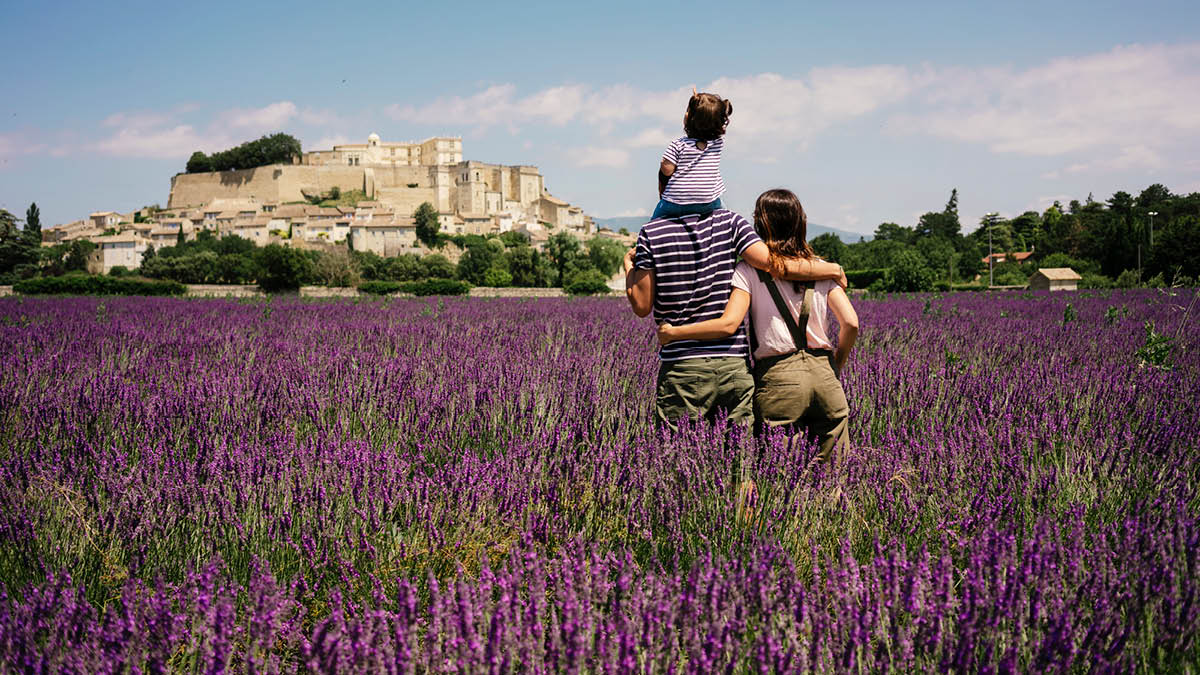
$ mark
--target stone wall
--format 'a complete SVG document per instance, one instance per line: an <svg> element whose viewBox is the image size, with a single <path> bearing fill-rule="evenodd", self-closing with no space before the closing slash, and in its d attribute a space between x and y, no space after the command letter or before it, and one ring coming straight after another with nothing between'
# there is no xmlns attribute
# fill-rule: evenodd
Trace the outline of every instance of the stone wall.
<svg viewBox="0 0 1200 675"><path fill-rule="evenodd" d="M344 191L366 189L364 169L360 167L334 166L274 165L234 171L179 174L172 178L167 208L205 205L215 198L253 198L260 202L277 202L281 203L301 201L305 199L303 191L327 191L334 187Z"/></svg>

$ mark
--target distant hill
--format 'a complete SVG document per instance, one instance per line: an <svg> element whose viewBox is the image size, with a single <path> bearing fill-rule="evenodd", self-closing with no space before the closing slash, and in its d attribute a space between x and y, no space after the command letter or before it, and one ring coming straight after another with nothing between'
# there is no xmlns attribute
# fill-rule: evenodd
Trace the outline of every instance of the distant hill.
<svg viewBox="0 0 1200 675"><path fill-rule="evenodd" d="M648 217L614 217L610 218L596 218L595 222L599 228L617 231L623 227L632 233L636 233L648 221ZM808 238L811 239L825 233L832 233L836 235L845 243L853 243L858 242L860 237L869 240L873 237L868 234L861 234L824 226L818 224L810 223L808 227Z"/></svg>

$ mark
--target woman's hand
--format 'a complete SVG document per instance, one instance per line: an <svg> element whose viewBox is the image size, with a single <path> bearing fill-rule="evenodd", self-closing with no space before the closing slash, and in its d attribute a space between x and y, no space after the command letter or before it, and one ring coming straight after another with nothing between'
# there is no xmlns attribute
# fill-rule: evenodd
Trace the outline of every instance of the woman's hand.
<svg viewBox="0 0 1200 675"><path fill-rule="evenodd" d="M667 323L659 324L658 331L658 340L661 346L665 346L675 340L673 333L674 327Z"/></svg>
<svg viewBox="0 0 1200 675"><path fill-rule="evenodd" d="M627 276L633 268L633 262L636 250L632 247L627 250L624 256L622 263L624 272Z"/></svg>

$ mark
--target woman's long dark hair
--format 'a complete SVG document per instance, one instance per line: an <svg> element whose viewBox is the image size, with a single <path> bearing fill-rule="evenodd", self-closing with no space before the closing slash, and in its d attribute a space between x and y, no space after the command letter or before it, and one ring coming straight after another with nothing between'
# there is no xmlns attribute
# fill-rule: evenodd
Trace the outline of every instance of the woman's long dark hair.
<svg viewBox="0 0 1200 675"><path fill-rule="evenodd" d="M781 277L785 258L811 258L814 254L806 239L807 217L800 201L794 193L787 189L777 188L763 192L757 199L754 212L754 223L756 231L766 244L769 250L769 260L774 276Z"/></svg>

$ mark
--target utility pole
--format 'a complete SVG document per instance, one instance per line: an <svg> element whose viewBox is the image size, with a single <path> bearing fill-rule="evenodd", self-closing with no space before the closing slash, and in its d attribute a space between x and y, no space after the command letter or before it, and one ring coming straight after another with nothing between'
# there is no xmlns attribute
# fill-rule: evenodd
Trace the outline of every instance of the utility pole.
<svg viewBox="0 0 1200 675"><path fill-rule="evenodd" d="M1150 217L1149 241L1149 245L1152 250L1153 247L1153 223L1154 217L1159 214L1155 211L1151 211L1147 213Z"/></svg>
<svg viewBox="0 0 1200 675"><path fill-rule="evenodd" d="M994 285L993 272L994 263L993 252L992 232L994 224L994 219L999 213L989 213L985 216L988 229L989 243L989 253L988 257L989 269L989 288Z"/></svg>

